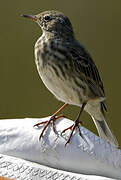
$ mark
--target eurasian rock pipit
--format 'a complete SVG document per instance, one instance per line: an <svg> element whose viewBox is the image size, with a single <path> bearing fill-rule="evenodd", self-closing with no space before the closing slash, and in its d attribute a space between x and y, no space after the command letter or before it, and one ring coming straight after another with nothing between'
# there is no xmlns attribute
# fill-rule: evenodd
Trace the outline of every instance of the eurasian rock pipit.
<svg viewBox="0 0 121 180"><path fill-rule="evenodd" d="M104 88L96 66L94 63L92 58L86 49L76 40L72 26L70 20L63 13L56 11L51 11L46 11L37 15L21 15L35 21L41 28L43 32L42 36L38 39L35 45L35 60L38 72L42 80L45 85L54 95L57 99L65 103L57 112L53 114L49 121L44 122L36 124L35 126L38 126L42 124L46 124L45 125L42 132L40 138L43 136L48 126L52 123L54 132L55 131L56 133L54 124L55 120L63 116L56 116L69 104L75 105L80 107L80 111L73 125L64 130L62 133L70 129L71 133L69 138L66 144L70 142L72 136L75 129L77 128L81 137L82 135L79 126L79 119L82 112L84 110L90 114L97 128L99 135L113 145L118 147L118 142L111 131L106 121L104 114L106 110Z"/></svg>

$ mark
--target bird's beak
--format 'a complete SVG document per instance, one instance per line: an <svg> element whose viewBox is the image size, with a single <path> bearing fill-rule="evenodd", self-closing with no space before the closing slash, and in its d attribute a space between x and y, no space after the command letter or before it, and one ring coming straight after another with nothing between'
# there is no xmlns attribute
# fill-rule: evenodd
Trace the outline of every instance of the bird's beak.
<svg viewBox="0 0 121 180"><path fill-rule="evenodd" d="M34 21L37 21L38 20L37 16L33 15L29 15L23 14L20 16L31 19Z"/></svg>

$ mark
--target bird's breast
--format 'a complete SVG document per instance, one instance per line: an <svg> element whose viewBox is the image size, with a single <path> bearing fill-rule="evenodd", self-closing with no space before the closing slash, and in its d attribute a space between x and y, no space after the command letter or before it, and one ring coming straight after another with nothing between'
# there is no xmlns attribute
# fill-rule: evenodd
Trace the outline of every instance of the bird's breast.
<svg viewBox="0 0 121 180"><path fill-rule="evenodd" d="M87 99L86 95L84 95L85 88L81 79L74 79L76 78L73 74L73 72L68 68L70 68L70 64L66 64L66 66L64 66L65 59L65 55L61 53L64 51L60 51L54 50L56 51L50 50L51 46L47 44L40 39L40 40L38 40L35 46L35 60L38 72L42 80L45 85L57 99L66 103L80 106L83 100ZM68 62L70 61L65 61Z"/></svg>
<svg viewBox="0 0 121 180"><path fill-rule="evenodd" d="M43 59L40 59L42 58L41 55L39 60L39 61L36 60L37 69L40 76L43 82L50 92L59 100L69 104L72 104L80 106L81 104L82 99L80 95L81 94L83 94L83 89L80 89L80 87L76 89L74 87L75 83L73 79L74 78L69 77L69 76L65 78L62 74L62 69L60 69L52 64L47 63L46 65L43 65Z"/></svg>

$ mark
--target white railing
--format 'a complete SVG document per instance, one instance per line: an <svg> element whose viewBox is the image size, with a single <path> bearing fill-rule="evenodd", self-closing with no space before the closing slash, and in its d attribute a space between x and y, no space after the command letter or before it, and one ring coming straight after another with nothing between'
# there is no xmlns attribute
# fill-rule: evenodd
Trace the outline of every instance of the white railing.
<svg viewBox="0 0 121 180"><path fill-rule="evenodd" d="M51 126L47 129L43 138L39 142L39 137L42 130L43 126L36 128L32 126L38 122L45 121L49 119L49 117L41 119L37 118L14 119L8 120L0 120L0 176L3 176L19 180L37 180L41 179L43 180L47 179L58 180L92 180L121 179L121 150L114 147L82 126L79 127L83 135L83 138L79 136L78 131L75 131L72 139L70 144L65 147L66 142L71 131L69 131L62 135L61 134L62 131L73 123L73 121L66 119L61 119L56 122L56 126L57 134L54 133Z"/></svg>

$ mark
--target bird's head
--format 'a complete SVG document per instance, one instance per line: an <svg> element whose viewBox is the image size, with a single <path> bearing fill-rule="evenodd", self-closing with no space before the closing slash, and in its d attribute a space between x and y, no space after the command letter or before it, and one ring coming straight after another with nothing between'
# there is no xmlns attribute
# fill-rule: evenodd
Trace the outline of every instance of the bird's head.
<svg viewBox="0 0 121 180"><path fill-rule="evenodd" d="M42 31L44 31L58 34L62 35L63 33L68 34L74 35L73 34L73 30L72 25L70 21L63 13L57 11L51 10L53 11L46 11L36 15L27 15L23 14L22 16L33 20L34 21L41 27Z"/></svg>

